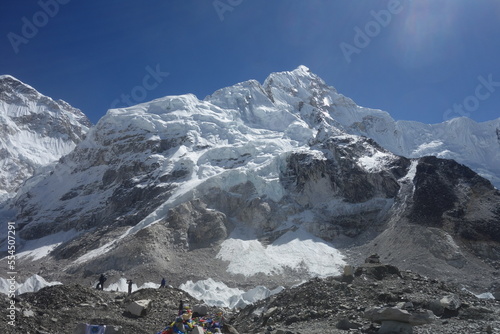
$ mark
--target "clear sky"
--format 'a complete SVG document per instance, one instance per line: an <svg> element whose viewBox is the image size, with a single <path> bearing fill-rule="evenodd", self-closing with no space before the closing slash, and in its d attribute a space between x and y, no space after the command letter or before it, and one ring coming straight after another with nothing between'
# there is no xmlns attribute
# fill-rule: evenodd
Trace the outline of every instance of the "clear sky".
<svg viewBox="0 0 500 334"><path fill-rule="evenodd" d="M95 124L108 108L135 104L168 95L193 93L201 99L218 89L253 78L261 82L272 72L291 70L304 64L336 89L362 106L386 110L397 120L414 120L427 123L437 123L457 116L467 116L477 121L500 118L500 1L496 0L173 0L21 0L0 2L0 74L11 74L44 94L56 99L62 99L83 111Z"/></svg>

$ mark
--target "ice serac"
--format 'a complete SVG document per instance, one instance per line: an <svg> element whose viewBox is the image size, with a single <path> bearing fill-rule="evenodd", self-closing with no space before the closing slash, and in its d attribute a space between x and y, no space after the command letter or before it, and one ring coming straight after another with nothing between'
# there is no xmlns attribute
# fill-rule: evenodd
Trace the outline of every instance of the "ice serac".
<svg viewBox="0 0 500 334"><path fill-rule="evenodd" d="M0 126L2 130L0 134L0 199L13 196L22 183L34 174L40 168L55 162L62 156L72 151L76 145L84 138L86 133L91 126L90 122L82 112L61 100L56 101L39 93L35 89L11 76L3 74L0 78Z"/></svg>
<svg viewBox="0 0 500 334"><path fill-rule="evenodd" d="M467 158L460 150L452 151L454 142L447 131L434 132L454 126L453 122L431 125L395 122L386 112L360 107L328 85L303 65L293 71L272 74L262 83L252 80L219 90L202 100L193 95L169 96L131 107L111 110L88 132L87 136L46 175L38 178L17 193L15 204L19 233L28 248L43 236L71 231L72 238L54 246L43 261L46 266L51 260L69 273L87 275L108 271L161 274L167 272L178 281L211 278L238 284L242 274L249 285L251 281L297 282L309 276L338 274L345 262L339 248L367 246L359 253L378 250L397 262L412 257L411 248L420 245L443 268L440 272L467 266L466 256L498 257L500 246L497 237L475 243L474 238L486 238L494 230L498 212L498 190L470 169L454 161L420 156L432 155L436 147ZM487 164L496 160L478 152L479 166L493 176L495 168ZM412 141L409 133L414 128L427 133ZM308 254L287 261L296 249L307 250ZM254 258L243 257L237 250L254 250ZM486 138L485 152L499 141ZM484 227L478 235L470 234L476 225ZM186 263L198 263L197 270L186 269ZM409 155L391 152L395 147ZM412 229L420 229L418 233L408 233ZM430 235L427 239L417 236Z"/></svg>

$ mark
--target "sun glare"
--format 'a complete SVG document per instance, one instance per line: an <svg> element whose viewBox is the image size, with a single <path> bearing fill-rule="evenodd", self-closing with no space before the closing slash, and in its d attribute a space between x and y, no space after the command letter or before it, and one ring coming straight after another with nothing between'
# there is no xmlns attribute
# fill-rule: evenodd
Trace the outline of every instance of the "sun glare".
<svg viewBox="0 0 500 334"><path fill-rule="evenodd" d="M398 54L403 56L399 59L401 66L409 70L417 70L421 68L432 66L443 62L456 52L460 52L461 44L456 28L457 28L455 3L450 1L445 2L441 1L419 0L421 1L410 1L402 14L405 15L404 23L398 34L398 44L399 50Z"/></svg>

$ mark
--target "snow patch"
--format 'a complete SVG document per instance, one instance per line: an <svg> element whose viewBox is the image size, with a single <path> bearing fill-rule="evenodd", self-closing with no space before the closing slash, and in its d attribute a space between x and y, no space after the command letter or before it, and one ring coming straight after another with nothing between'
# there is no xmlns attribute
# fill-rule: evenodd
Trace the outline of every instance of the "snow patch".
<svg viewBox="0 0 500 334"><path fill-rule="evenodd" d="M241 274L248 277L260 273L271 275L283 273L287 268L301 270L305 270L312 276L318 276L322 277L340 274L341 270L346 263L341 252L336 249L330 244L321 239L314 236L301 229L293 232L288 232L266 247L257 240L235 235L227 239L222 243L221 248L216 257L222 260L229 262L228 271L234 274Z"/></svg>
<svg viewBox="0 0 500 334"><path fill-rule="evenodd" d="M127 279L125 278L120 278L117 282L109 284L104 290L107 291L128 292L128 286ZM141 289L151 288L156 289L160 287L160 284L149 282L147 282L140 286L136 285L138 284L132 283L132 292L134 292ZM98 282L96 280L93 285L96 286Z"/></svg>
<svg viewBox="0 0 500 334"><path fill-rule="evenodd" d="M40 276L35 274L30 277L23 283L15 283L15 294L17 295L29 292L36 292L45 287L50 286L57 285L61 285L62 283L57 281L51 282L47 282L44 278ZM11 285L12 285L10 280L4 278L0 278L0 293L8 295L11 293L12 289L10 289Z"/></svg>
<svg viewBox="0 0 500 334"><path fill-rule="evenodd" d="M263 286L258 286L245 292L243 290L236 288L231 288L221 282L217 282L210 278L208 279L195 282L190 280L185 283L181 284L179 288L183 290L199 300L203 300L208 305L213 306L233 308L241 308L278 293L285 289L281 287L271 290Z"/></svg>
<svg viewBox="0 0 500 334"><path fill-rule="evenodd" d="M488 292L484 292L486 293L475 294L476 297L480 299L495 299L495 298L492 293Z"/></svg>
<svg viewBox="0 0 500 334"><path fill-rule="evenodd" d="M22 259L23 258L29 259L32 261L38 260L46 256L59 245L79 235L82 232L77 232L74 228L68 231L60 232L43 237L39 239L31 240L26 241L22 248L22 251L17 254L18 258Z"/></svg>
<svg viewBox="0 0 500 334"><path fill-rule="evenodd" d="M373 155L369 156L367 155L363 156L358 159L358 164L368 172L378 172L387 168L385 166L388 159L392 158L392 155L381 151L376 151Z"/></svg>

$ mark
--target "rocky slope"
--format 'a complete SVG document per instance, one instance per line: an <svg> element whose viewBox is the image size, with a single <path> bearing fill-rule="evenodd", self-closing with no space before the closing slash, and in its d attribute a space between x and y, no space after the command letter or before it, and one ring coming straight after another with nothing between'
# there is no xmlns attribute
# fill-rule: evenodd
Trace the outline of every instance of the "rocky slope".
<svg viewBox="0 0 500 334"><path fill-rule="evenodd" d="M275 295L240 310L217 309L213 307L206 308L207 314L214 314L219 310L224 310L225 324L222 333L298 334L303 333L380 333L381 321L372 321L368 315L375 308L390 308L392 313L409 314L429 322L413 327L413 333L456 333L460 334L500 332L500 301L492 299L481 299L457 286L416 274L411 271L401 271L396 267L378 263L364 263L344 275L322 279L316 278ZM170 288L162 289L146 289L135 291L129 297L125 293L102 291L84 286L71 284L46 287L36 293L24 293L15 300L16 316L15 326L11 326L5 321L0 322L0 332L5 333L37 333L44 334L71 333L78 323L103 324L129 334L156 333L176 318L179 299L183 300L196 311L203 302L195 299L180 290ZM141 300L150 300L150 306L142 316L135 316L127 312L130 303ZM7 309L9 300L1 297L0 307Z"/></svg>
<svg viewBox="0 0 500 334"><path fill-rule="evenodd" d="M490 300L482 300L456 286L422 276L410 271L400 271L397 267L376 263L363 263L352 271L353 275L312 280L249 306L239 312L232 321L233 325L243 333L376 333L380 332L380 322L371 321L367 314L374 308L401 308L414 315L424 315L430 319L430 323L412 327L414 333L487 333L500 332L500 324L498 314L500 305L498 301ZM450 299L455 300L456 304L446 303Z"/></svg>
<svg viewBox="0 0 500 334"><path fill-rule="evenodd" d="M406 269L416 270L420 273L445 280L459 282L464 275L468 275L470 284L489 288L487 282L495 281L498 276L500 250L498 246L500 241L498 232L500 194L491 184L466 167L451 160L445 160L432 157L420 158L413 168L415 173L411 182L402 182L401 194L406 194L403 201L396 203L393 209L399 213L390 218L387 227L370 241L358 247L351 248L352 252L359 252L358 261L368 252L375 252L381 255L384 260Z"/></svg>

